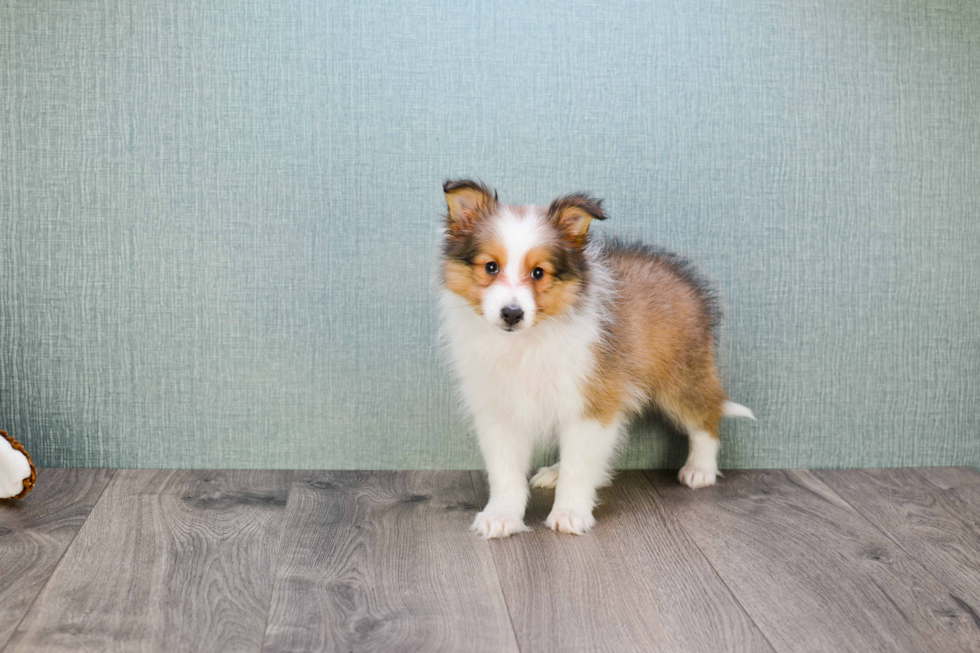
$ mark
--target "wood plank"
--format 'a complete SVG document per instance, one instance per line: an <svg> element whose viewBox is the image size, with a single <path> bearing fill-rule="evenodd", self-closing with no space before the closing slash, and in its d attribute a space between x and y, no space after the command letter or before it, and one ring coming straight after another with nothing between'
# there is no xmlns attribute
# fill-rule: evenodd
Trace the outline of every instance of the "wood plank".
<svg viewBox="0 0 980 653"><path fill-rule="evenodd" d="M649 471L648 475L658 491L670 500L686 529L777 651L889 652L912 651L977 651L980 647L980 633L970 615L934 577L812 473L801 471L765 471L761 472L730 472L718 486L693 492L678 485L671 475Z"/></svg>
<svg viewBox="0 0 980 653"><path fill-rule="evenodd" d="M772 649L639 471L618 474L612 486L601 491L602 503L596 512L597 525L590 534L579 537L554 533L542 525L553 503L554 491L533 490L527 518L534 531L490 543L521 650L568 652L581 651L642 652L767 651ZM488 498L484 474L473 472L482 502Z"/></svg>
<svg viewBox="0 0 980 653"><path fill-rule="evenodd" d="M268 606L291 473L272 471L179 471L119 470L8 645L7 651L259 651Z"/></svg>
<svg viewBox="0 0 980 653"><path fill-rule="evenodd" d="M102 469L38 469L35 489L20 501L0 501L0 649L1 651L34 601L112 478L113 471Z"/></svg>
<svg viewBox="0 0 980 653"><path fill-rule="evenodd" d="M940 491L939 497L944 508L951 513L957 516L975 530L980 529L980 473L971 468L961 467L948 467L946 468L916 468L915 473Z"/></svg>
<svg viewBox="0 0 980 653"><path fill-rule="evenodd" d="M814 473L944 584L950 590L952 598L971 614L980 626L980 578L980 485L963 485L957 483L955 470L930 470L923 475L912 469L881 469L877 470L824 470ZM932 483L923 476L939 479L939 485ZM973 494L975 503L966 498Z"/></svg>
<svg viewBox="0 0 980 653"><path fill-rule="evenodd" d="M969 467L945 467L941 468L916 468L914 472L937 488L943 490L943 496L954 501L956 508L975 515L980 508L980 472Z"/></svg>
<svg viewBox="0 0 980 653"><path fill-rule="evenodd" d="M293 484L286 521L284 545L277 573L264 651L517 651L488 544L467 531L476 510L475 492L467 472L321 472L299 474Z"/></svg>

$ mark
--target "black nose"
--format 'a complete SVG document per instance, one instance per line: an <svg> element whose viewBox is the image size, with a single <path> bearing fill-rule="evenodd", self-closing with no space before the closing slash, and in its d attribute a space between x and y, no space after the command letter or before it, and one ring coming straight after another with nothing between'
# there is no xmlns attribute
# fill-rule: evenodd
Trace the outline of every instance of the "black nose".
<svg viewBox="0 0 980 653"><path fill-rule="evenodd" d="M501 309L501 316L504 322L510 326L514 326L522 320L524 314L522 309L514 304L510 306L506 306Z"/></svg>

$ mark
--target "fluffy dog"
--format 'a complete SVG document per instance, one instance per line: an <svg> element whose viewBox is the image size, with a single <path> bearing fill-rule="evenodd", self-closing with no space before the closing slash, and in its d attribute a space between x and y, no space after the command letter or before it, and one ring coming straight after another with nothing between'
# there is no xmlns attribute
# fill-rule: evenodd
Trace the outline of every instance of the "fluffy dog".
<svg viewBox="0 0 980 653"><path fill-rule="evenodd" d="M484 538L504 537L527 529L523 520L529 492L527 477L536 443L558 442L561 462L539 470L530 481L536 487L555 487L555 501L545 525L561 533L584 534L593 526L596 489L609 482L613 460L629 421L653 405L689 435L690 453L678 478L691 489L712 485L717 478L718 426L723 415L753 417L750 409L728 401L715 367L714 352L719 313L716 295L683 258L650 247L609 242L600 244L589 239L590 222L606 218L599 201L581 193L557 198L548 208L502 204L494 191L475 181L457 180L443 185L447 206L441 268L443 329L466 404L473 417L489 476L490 500L471 527Z"/></svg>

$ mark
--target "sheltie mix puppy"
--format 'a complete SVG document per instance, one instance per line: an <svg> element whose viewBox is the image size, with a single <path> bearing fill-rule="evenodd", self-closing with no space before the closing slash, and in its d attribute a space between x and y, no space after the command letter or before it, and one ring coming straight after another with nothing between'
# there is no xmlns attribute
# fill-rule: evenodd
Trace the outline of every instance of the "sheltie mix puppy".
<svg viewBox="0 0 980 653"><path fill-rule="evenodd" d="M561 533L584 534L593 526L596 489L609 482L613 460L630 420L654 406L688 434L691 450L678 479L694 489L716 483L719 424L723 416L754 417L748 408L728 401L717 374L713 344L720 317L715 294L683 258L645 246L592 242L588 230L592 220L605 220L600 201L579 193L555 199L548 208L501 204L495 192L475 181L446 181L443 191L448 205L441 266L443 328L466 404L472 414L488 472L490 500L471 526L483 538L500 538L528 529L523 522L529 491L527 476L536 444L558 441L560 462L538 470L529 483L536 487L555 488L555 500L545 525Z"/></svg>

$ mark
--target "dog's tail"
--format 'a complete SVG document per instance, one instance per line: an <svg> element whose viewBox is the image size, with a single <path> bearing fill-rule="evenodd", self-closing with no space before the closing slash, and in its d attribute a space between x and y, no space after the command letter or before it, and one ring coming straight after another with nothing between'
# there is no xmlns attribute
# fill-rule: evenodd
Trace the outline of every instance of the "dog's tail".
<svg viewBox="0 0 980 653"><path fill-rule="evenodd" d="M729 401L725 401L723 404L723 416L728 417L745 417L753 420L757 420L752 410L743 405Z"/></svg>

